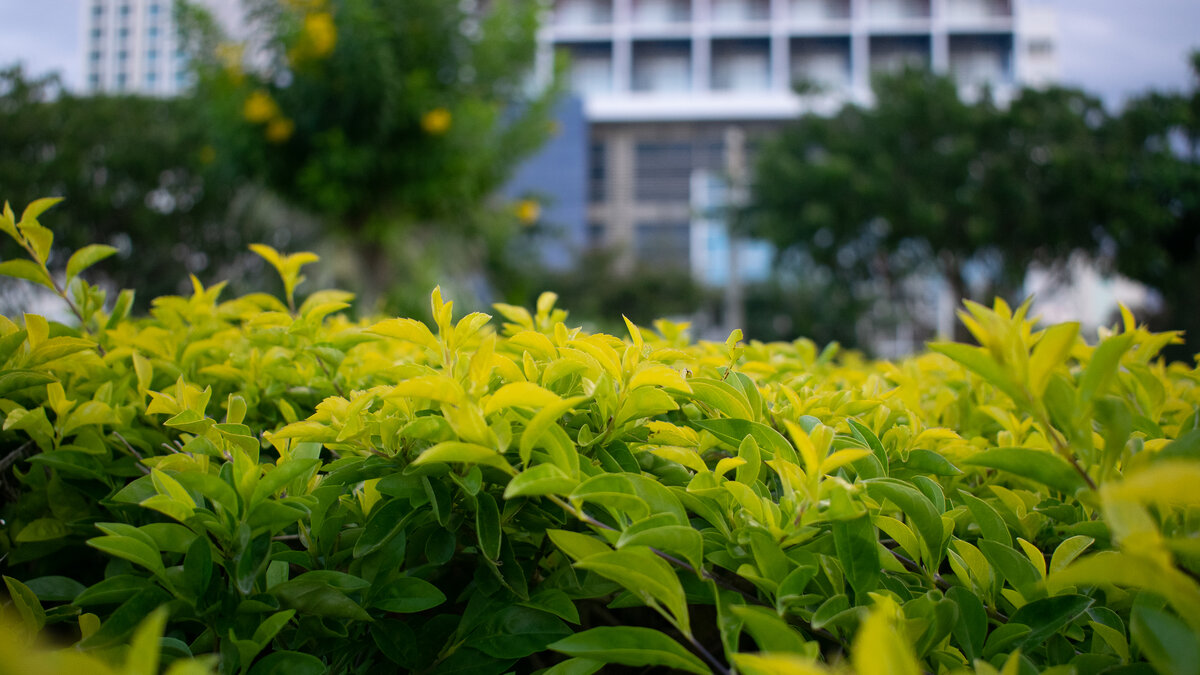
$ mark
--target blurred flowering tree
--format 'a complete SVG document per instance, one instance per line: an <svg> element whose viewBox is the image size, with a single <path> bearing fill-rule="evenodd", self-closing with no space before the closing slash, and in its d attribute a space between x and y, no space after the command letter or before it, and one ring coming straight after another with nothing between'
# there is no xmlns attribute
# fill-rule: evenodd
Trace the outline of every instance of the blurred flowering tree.
<svg viewBox="0 0 1200 675"><path fill-rule="evenodd" d="M329 229L357 248L367 296L394 287L397 281L426 283L440 276L483 270L489 284L504 276L504 252L530 212L527 206L493 203L493 196L521 159L529 155L551 134L555 86L532 89L539 3L502 1L481 3L435 0L247 0L247 37L238 43L221 34L199 9L183 3L180 17L197 65L199 98L208 106L221 139L217 151L284 199L319 217Z"/></svg>

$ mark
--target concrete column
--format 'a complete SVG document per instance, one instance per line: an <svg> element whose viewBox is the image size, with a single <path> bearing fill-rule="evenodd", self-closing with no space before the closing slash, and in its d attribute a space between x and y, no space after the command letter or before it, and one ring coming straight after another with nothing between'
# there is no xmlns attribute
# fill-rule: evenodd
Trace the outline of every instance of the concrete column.
<svg viewBox="0 0 1200 675"><path fill-rule="evenodd" d="M635 139L633 133L626 129L615 128L607 132L608 171L608 195L609 217L607 225L607 244L619 252L617 267L619 273L629 273L634 265L634 241L636 188L635 173Z"/></svg>
<svg viewBox="0 0 1200 675"><path fill-rule="evenodd" d="M949 43L947 21L947 0L931 0L931 66L933 71L937 73L949 73Z"/></svg>
<svg viewBox="0 0 1200 675"><path fill-rule="evenodd" d="M789 35L787 30L788 20L788 0L771 0L770 15L771 19L770 26L770 89L774 91L786 92L791 90L790 53Z"/></svg>

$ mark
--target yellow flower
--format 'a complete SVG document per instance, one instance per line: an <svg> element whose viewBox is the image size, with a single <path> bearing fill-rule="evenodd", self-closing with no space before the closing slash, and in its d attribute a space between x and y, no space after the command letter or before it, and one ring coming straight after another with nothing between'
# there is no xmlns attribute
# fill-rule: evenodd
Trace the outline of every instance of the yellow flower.
<svg viewBox="0 0 1200 675"><path fill-rule="evenodd" d="M255 124L265 123L272 120L280 115L280 111L278 105L265 90L260 89L252 92L246 100L243 107L243 115L246 120Z"/></svg>
<svg viewBox="0 0 1200 675"><path fill-rule="evenodd" d="M204 145L199 152L199 160L204 165L212 164L216 159L216 149L211 145Z"/></svg>
<svg viewBox="0 0 1200 675"><path fill-rule="evenodd" d="M216 46L215 54L224 71L235 84L241 84L244 80L243 60L244 54L244 46L237 43L223 43Z"/></svg>
<svg viewBox="0 0 1200 675"><path fill-rule="evenodd" d="M452 121L452 115L448 109L440 107L429 111L423 115L421 122L421 126L424 131L431 135L442 135L450 128Z"/></svg>
<svg viewBox="0 0 1200 675"><path fill-rule="evenodd" d="M334 50L337 40L337 31L331 14L327 12L318 12L305 15L304 23L304 39L307 48L305 51L310 58L319 59L329 55Z"/></svg>
<svg viewBox="0 0 1200 675"><path fill-rule="evenodd" d="M285 117L277 117L269 122L265 131L266 138L270 143L280 144L287 141L292 135L295 129L295 125L293 121Z"/></svg>
<svg viewBox="0 0 1200 675"><path fill-rule="evenodd" d="M536 223L540 218L541 206L536 200L526 199L518 202L515 209L518 220L525 226L530 226Z"/></svg>

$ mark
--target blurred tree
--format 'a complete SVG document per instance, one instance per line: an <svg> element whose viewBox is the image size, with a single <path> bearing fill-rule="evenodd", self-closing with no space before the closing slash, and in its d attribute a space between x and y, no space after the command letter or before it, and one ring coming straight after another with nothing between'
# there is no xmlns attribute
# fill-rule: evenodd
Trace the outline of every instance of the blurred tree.
<svg viewBox="0 0 1200 675"><path fill-rule="evenodd" d="M1122 273L1157 289L1164 300L1163 311L1151 321L1156 329L1185 329L1186 344L1171 353L1177 358L1189 358L1200 352L1200 249L1200 51L1192 53L1193 86L1190 92L1152 92L1128 102L1118 120L1114 132L1121 145L1140 150L1125 161L1122 165L1137 214L1113 229L1116 268Z"/></svg>
<svg viewBox="0 0 1200 675"><path fill-rule="evenodd" d="M188 101L128 96L77 97L64 90L55 76L28 77L18 66L0 70L0 201L7 200L18 210L39 197L60 196L66 200L46 216L46 223L56 232L56 246L73 250L89 243L108 243L120 249L119 258L95 268L115 286L137 288L145 299L189 287L187 275L229 263L242 254L254 231L223 226L236 190L236 178L215 161L205 125Z"/></svg>
<svg viewBox="0 0 1200 675"><path fill-rule="evenodd" d="M519 162L550 135L554 86L531 92L539 3L500 0L480 3L431 0L247 0L249 39L238 45L225 39L201 10L182 2L179 15L197 65L198 91L221 139L217 148L243 171L288 201L317 216L357 251L359 284L370 299L404 281L422 292L394 294L392 307L412 305L436 282L458 277L466 287L503 285L503 272L490 267L522 225L517 208L488 202Z"/></svg>
<svg viewBox="0 0 1200 675"><path fill-rule="evenodd" d="M761 155L748 222L752 230L774 242L783 253L798 249L849 288L881 288L888 304L900 302L905 279L932 271L941 276L958 298L1010 295L1019 290L1030 263L1055 264L1077 249L1098 251L1104 239L1097 233L1129 210L1123 202L1123 173L1112 166L1122 155L1107 140L1109 118L1099 101L1079 91L1057 88L1021 91L1007 107L997 106L986 92L973 103L962 100L952 79L922 70L911 70L877 80L875 106L848 105L831 118L808 114L790 125Z"/></svg>

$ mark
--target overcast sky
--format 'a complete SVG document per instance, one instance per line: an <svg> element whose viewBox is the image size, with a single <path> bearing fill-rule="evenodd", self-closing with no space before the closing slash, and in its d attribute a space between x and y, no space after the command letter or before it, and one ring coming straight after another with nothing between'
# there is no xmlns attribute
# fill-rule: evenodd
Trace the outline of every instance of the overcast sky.
<svg viewBox="0 0 1200 675"><path fill-rule="evenodd" d="M1200 0L1016 0L1049 5L1057 10L1059 29L1059 51L1063 82L1099 94L1112 104L1148 89L1183 89L1189 86L1190 74L1186 59L1191 49L1200 48ZM69 85L76 86L83 82L79 27L79 0L0 0L0 66L22 59L31 72L61 71Z"/></svg>

